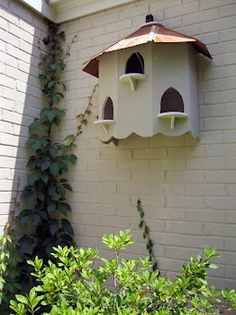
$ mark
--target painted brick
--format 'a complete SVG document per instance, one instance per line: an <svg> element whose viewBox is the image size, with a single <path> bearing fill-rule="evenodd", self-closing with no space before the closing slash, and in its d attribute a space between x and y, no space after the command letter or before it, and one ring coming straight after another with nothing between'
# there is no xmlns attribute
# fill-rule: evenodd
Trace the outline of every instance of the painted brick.
<svg viewBox="0 0 236 315"><path fill-rule="evenodd" d="M30 53L32 48L35 27L30 23L34 18L41 19L20 3L13 1L4 9L0 8L0 26L1 30L0 35L0 45L1 73L5 73L0 78L0 94L1 99L0 120L0 192L1 213L6 217L0 215L0 224L4 224L12 207L12 198L15 196L10 192L15 190L17 177L21 177L23 182L25 177L25 172L26 158L25 145L27 133L27 128L32 119L31 117L35 115L34 103L28 104L28 97L29 93L34 94L34 90L29 91L29 87L25 84L30 82L30 73L32 69L30 65L31 59ZM32 72L35 74L35 67ZM39 91L38 82L37 87Z"/></svg>
<svg viewBox="0 0 236 315"><path fill-rule="evenodd" d="M207 223L205 224L204 225L204 234L206 235L213 236L215 235L225 237L234 237L236 236L236 232L235 227L233 224L219 224Z"/></svg>
<svg viewBox="0 0 236 315"><path fill-rule="evenodd" d="M166 224L166 231L170 233L188 234L192 233L191 234L201 235L203 230L203 224L201 223L191 222L185 222L171 221L167 221Z"/></svg>
<svg viewBox="0 0 236 315"><path fill-rule="evenodd" d="M165 12L165 18L170 18L178 16L180 16L191 13L198 11L198 3L196 2L191 3L185 4L181 6L175 6L167 8L164 12ZM192 25L194 23L193 21ZM192 13L191 16L193 15Z"/></svg>
<svg viewBox="0 0 236 315"><path fill-rule="evenodd" d="M197 237L194 235L185 235L185 237L184 246L192 248L200 248L202 249L206 244L210 247L215 247L219 250L222 250L224 247L224 239L221 237L215 235L213 236L197 236Z"/></svg>
<svg viewBox="0 0 236 315"><path fill-rule="evenodd" d="M212 8L219 7L227 5L231 3L234 3L234 0L211 0L205 1L207 0L201 0L200 3L200 9L204 10L207 9Z"/></svg>
<svg viewBox="0 0 236 315"><path fill-rule="evenodd" d="M149 159L163 159L167 157L167 154L166 149L160 148L162 149L152 149L134 150L133 153L133 158L136 159L142 159L140 160Z"/></svg>
<svg viewBox="0 0 236 315"><path fill-rule="evenodd" d="M207 10L183 16L182 21L183 21L183 25L193 24L195 23L199 23L216 19L218 19L219 15L219 10L218 8L214 8L216 9ZM197 3L194 4L197 5Z"/></svg>

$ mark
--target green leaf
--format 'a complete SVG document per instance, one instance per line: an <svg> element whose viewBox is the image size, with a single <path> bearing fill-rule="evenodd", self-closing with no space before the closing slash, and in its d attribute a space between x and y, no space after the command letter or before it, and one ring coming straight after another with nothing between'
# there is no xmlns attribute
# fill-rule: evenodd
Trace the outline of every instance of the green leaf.
<svg viewBox="0 0 236 315"><path fill-rule="evenodd" d="M75 135L73 134L69 135L64 139L64 142L67 144L65 145L70 145L75 139Z"/></svg>
<svg viewBox="0 0 236 315"><path fill-rule="evenodd" d="M49 229L52 236L54 236L57 232L59 228L59 223L57 219L51 219L49 222Z"/></svg>
<svg viewBox="0 0 236 315"><path fill-rule="evenodd" d="M51 81L48 83L48 87L51 88L54 86L55 86L56 82L57 81Z"/></svg>
<svg viewBox="0 0 236 315"><path fill-rule="evenodd" d="M57 176L59 174L60 168L58 164L56 163L52 163L50 166L49 171L50 169L50 173L54 176Z"/></svg>
<svg viewBox="0 0 236 315"><path fill-rule="evenodd" d="M71 223L66 219L61 219L61 223L62 227L66 233L71 234L69 235L74 235L74 233Z"/></svg>
<svg viewBox="0 0 236 315"><path fill-rule="evenodd" d="M55 63L54 63L50 64L50 66L51 70L56 71L57 69L57 64Z"/></svg>
<svg viewBox="0 0 236 315"><path fill-rule="evenodd" d="M27 204L31 204L32 205L35 200L36 195L35 194L31 189L24 189L22 193L22 198L24 199Z"/></svg>
<svg viewBox="0 0 236 315"><path fill-rule="evenodd" d="M61 40L65 41L65 33L66 32L62 31L58 34L58 36Z"/></svg>
<svg viewBox="0 0 236 315"><path fill-rule="evenodd" d="M62 187L58 187L57 190L58 195L60 196L60 200L64 200L65 198L66 190Z"/></svg>
<svg viewBox="0 0 236 315"><path fill-rule="evenodd" d="M44 171L50 167L51 161L49 160L46 161L41 164L41 170Z"/></svg>
<svg viewBox="0 0 236 315"><path fill-rule="evenodd" d="M33 244L33 240L29 237L25 235L26 236L21 237L19 241L19 249L20 253L25 254L30 254L31 252L31 247Z"/></svg>
<svg viewBox="0 0 236 315"><path fill-rule="evenodd" d="M16 295L16 297L17 301L18 301L23 304L27 304L26 305L28 304L28 300L25 296L21 295Z"/></svg>
<svg viewBox="0 0 236 315"><path fill-rule="evenodd" d="M66 189L70 191L73 191L71 185L67 183L65 183L61 185Z"/></svg>
<svg viewBox="0 0 236 315"><path fill-rule="evenodd" d="M22 210L19 215L18 217L20 220L21 224L27 224L33 221L33 218L35 214L34 213L31 209L24 209L26 210Z"/></svg>
<svg viewBox="0 0 236 315"><path fill-rule="evenodd" d="M51 42L50 41L49 37L44 37L43 40L42 40L45 45L47 45Z"/></svg>
<svg viewBox="0 0 236 315"><path fill-rule="evenodd" d="M41 174L41 178L45 184L47 184L49 179L49 176L46 174L42 175Z"/></svg>
<svg viewBox="0 0 236 315"><path fill-rule="evenodd" d="M39 174L33 173L29 175L28 174L27 183L29 185L34 185L36 181L38 181L40 178Z"/></svg>
<svg viewBox="0 0 236 315"><path fill-rule="evenodd" d="M59 211L65 215L67 215L68 210L70 213L71 211L71 206L67 203L59 202L57 208L58 208L58 212Z"/></svg>
<svg viewBox="0 0 236 315"><path fill-rule="evenodd" d="M70 162L73 164L75 164L77 160L77 156L73 154L70 154L68 157Z"/></svg>
<svg viewBox="0 0 236 315"><path fill-rule="evenodd" d="M60 102L61 98L59 95L56 94L52 96L52 100L53 104L58 104Z"/></svg>
<svg viewBox="0 0 236 315"><path fill-rule="evenodd" d="M53 201L48 205L47 209L49 214L51 214L56 208L57 207L57 203L54 201Z"/></svg>

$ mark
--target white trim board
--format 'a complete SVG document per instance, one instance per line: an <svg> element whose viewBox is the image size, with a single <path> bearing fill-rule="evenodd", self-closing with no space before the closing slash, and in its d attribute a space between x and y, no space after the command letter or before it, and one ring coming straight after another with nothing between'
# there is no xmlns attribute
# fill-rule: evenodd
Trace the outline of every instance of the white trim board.
<svg viewBox="0 0 236 315"><path fill-rule="evenodd" d="M41 15L46 18L54 22L55 22L55 16L54 11L51 6L49 6L46 0L20 0L20 2L21 2L32 9L33 10Z"/></svg>
<svg viewBox="0 0 236 315"><path fill-rule="evenodd" d="M88 15L115 7L125 4L133 2L138 0L19 0L23 3L37 12L41 15L51 20L56 23L61 23L65 22Z"/></svg>

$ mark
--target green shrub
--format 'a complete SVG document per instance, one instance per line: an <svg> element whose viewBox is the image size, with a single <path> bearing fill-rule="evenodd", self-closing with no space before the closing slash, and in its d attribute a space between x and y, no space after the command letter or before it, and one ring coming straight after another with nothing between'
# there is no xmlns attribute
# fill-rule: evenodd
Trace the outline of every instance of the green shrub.
<svg viewBox="0 0 236 315"><path fill-rule="evenodd" d="M21 258L17 252L16 247L15 237L12 231L10 234L5 228L5 234L2 236L0 236L0 315L9 315L9 305L10 299L14 297L15 293L21 288L19 282L19 277L18 271L16 267L21 260Z"/></svg>
<svg viewBox="0 0 236 315"><path fill-rule="evenodd" d="M206 270L210 268L217 268L209 260L218 256L214 249L204 248L204 259L200 256L192 257L187 265L183 266L182 274L176 277L173 281L158 275L158 271L151 271L152 264L148 258L124 259L120 258L120 252L133 243L129 230L116 235L104 235L103 240L104 245L112 250L114 255L112 259L101 258L96 249L79 249L57 246L52 254L55 262L49 261L47 266L43 264L43 260L38 258L28 263L34 267L34 274L39 284L33 288L27 296L16 295L16 299L11 303L12 314L25 315L25 314L78 315L112 314L125 315L143 314L176 315L220 314L220 307L227 311L236 308L236 294L234 290L224 289L219 293L214 286L209 286L207 282L208 274Z"/></svg>

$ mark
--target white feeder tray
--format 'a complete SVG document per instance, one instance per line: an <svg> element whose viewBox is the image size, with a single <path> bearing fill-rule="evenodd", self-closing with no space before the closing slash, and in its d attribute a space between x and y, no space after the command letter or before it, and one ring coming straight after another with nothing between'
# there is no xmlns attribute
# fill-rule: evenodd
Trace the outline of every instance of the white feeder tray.
<svg viewBox="0 0 236 315"><path fill-rule="evenodd" d="M181 112L163 112L165 113L160 113L157 118L160 119L169 119L170 121L170 129L173 130L175 125L175 120L178 119L186 119L188 118L188 114Z"/></svg>
<svg viewBox="0 0 236 315"><path fill-rule="evenodd" d="M113 125L115 121L116 120L111 120L105 119L107 120L98 120L94 121L94 124L97 125L101 126L105 132L107 134L108 134L108 130L109 126Z"/></svg>
<svg viewBox="0 0 236 315"><path fill-rule="evenodd" d="M125 74L121 76L120 77L120 81L123 82L129 82L130 84L131 89L133 92L136 88L138 80L139 81L144 80L146 79L146 75L138 73L127 73L129 74Z"/></svg>

